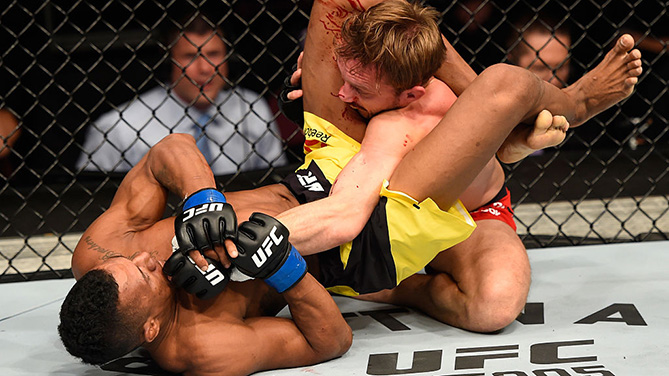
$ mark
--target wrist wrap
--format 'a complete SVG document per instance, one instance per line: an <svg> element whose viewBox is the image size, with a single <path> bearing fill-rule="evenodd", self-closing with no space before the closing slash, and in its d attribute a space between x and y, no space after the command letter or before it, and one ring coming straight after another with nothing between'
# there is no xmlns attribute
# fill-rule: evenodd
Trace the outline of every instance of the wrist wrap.
<svg viewBox="0 0 669 376"><path fill-rule="evenodd" d="M300 281L306 273L307 269L307 265L305 260L292 245L291 249L285 261L275 273L265 279L266 283L281 293L285 291Z"/></svg>
<svg viewBox="0 0 669 376"><path fill-rule="evenodd" d="M206 203L220 202L225 203L227 202L225 197L222 193L217 190L213 188L204 188L194 193L187 198L183 205L183 210L186 210L198 205Z"/></svg>

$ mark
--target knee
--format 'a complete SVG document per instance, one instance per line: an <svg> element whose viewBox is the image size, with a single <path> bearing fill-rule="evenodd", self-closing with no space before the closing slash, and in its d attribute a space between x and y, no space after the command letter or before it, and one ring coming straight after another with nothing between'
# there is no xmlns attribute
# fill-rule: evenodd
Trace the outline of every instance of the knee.
<svg viewBox="0 0 669 376"><path fill-rule="evenodd" d="M485 81L491 92L496 94L490 96L490 100L501 105L517 106L525 104L531 104L538 99L537 91L542 88L540 80L533 74L529 70L507 64L500 63L491 66L484 70L480 75L481 79Z"/></svg>
<svg viewBox="0 0 669 376"><path fill-rule="evenodd" d="M471 301L469 307L469 322L472 326L466 329L478 332L494 332L502 329L509 325L519 316L525 305L528 293L528 289L515 283L506 283L498 281L497 282L488 284L479 290L476 298Z"/></svg>

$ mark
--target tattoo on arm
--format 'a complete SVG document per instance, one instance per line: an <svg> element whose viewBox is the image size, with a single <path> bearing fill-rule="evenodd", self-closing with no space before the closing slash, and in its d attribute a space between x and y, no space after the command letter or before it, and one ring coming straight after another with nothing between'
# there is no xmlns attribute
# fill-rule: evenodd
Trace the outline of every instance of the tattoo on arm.
<svg viewBox="0 0 669 376"><path fill-rule="evenodd" d="M86 236L84 240L86 244L88 249L96 252L101 254L100 259L104 261L112 257L124 256L121 253L111 250L105 248L96 243L90 236Z"/></svg>

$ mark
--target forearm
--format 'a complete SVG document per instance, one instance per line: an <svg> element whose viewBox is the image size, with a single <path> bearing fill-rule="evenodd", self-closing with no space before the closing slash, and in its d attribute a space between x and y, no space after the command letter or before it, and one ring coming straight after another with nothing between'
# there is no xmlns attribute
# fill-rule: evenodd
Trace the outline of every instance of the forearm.
<svg viewBox="0 0 669 376"><path fill-rule="evenodd" d="M360 200L347 200L333 195L326 198L296 207L280 214L276 217L290 230L290 243L304 255L309 255L327 250L338 246L352 240L362 229L372 210L360 207ZM373 209L373 205L363 205L369 206Z"/></svg>
<svg viewBox="0 0 669 376"><path fill-rule="evenodd" d="M466 89L477 76L476 72L469 66L449 42L446 38L442 36L446 50L446 57L443 63L434 76L447 84L458 97Z"/></svg>
<svg viewBox="0 0 669 376"><path fill-rule="evenodd" d="M203 188L216 188L216 183L210 167L200 152L192 136L184 134L173 134L166 137L150 149L147 159L147 167L157 182L165 188L183 198Z"/></svg>
<svg viewBox="0 0 669 376"><path fill-rule="evenodd" d="M307 273L300 282L282 294L288 303L294 322L319 358L319 361L330 359L341 355L347 351L351 344L352 338L351 330L341 314L338 307L328 292L311 274Z"/></svg>

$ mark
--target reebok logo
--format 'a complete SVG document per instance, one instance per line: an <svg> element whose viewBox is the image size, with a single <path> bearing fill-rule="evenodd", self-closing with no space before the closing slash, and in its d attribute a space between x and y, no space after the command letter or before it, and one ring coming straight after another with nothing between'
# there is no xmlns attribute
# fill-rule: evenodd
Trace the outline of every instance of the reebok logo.
<svg viewBox="0 0 669 376"><path fill-rule="evenodd" d="M322 131L312 128L308 127L304 129L304 134L307 139L310 138L316 139L320 141L320 142L327 143L331 136L327 134Z"/></svg>
<svg viewBox="0 0 669 376"><path fill-rule="evenodd" d="M496 216L500 216L501 214L502 213L498 210L493 208L487 208L480 211L482 212L486 212Z"/></svg>
<svg viewBox="0 0 669 376"><path fill-rule="evenodd" d="M311 171L307 171L307 175L296 175L299 182L302 186L306 188L310 191L317 192L323 192L324 190L323 186L319 183L317 177L314 176Z"/></svg>

